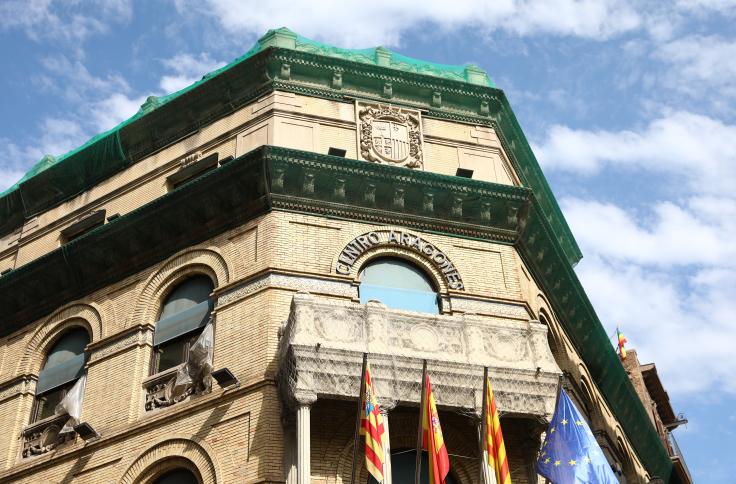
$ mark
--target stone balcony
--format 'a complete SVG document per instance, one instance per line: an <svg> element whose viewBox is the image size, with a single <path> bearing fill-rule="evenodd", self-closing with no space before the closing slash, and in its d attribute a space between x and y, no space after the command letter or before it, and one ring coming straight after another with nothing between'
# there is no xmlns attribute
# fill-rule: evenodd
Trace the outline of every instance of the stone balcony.
<svg viewBox="0 0 736 484"><path fill-rule="evenodd" d="M352 399L358 396L363 352L368 352L374 386L380 399L393 403L418 403L421 391L421 375L423 359L428 359L428 370L438 405L458 409L467 409L479 413L481 408L484 366L488 366L499 408L502 413L548 418L554 410L558 378L561 373L548 347L546 326L536 321L525 322L467 314L447 316L390 309L378 302L370 301L364 305L348 301L329 300L304 293L294 295L289 318L280 332L280 387L285 404L293 409L296 402L308 402L316 399Z"/></svg>

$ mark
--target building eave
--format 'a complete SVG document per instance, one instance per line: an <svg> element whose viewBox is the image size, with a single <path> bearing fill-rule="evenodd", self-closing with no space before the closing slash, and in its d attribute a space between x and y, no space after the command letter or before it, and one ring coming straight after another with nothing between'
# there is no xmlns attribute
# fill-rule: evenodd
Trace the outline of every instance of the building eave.
<svg viewBox="0 0 736 484"><path fill-rule="evenodd" d="M160 150L196 132L203 127L234 112L264 95L277 90L342 101L353 98L370 99L423 109L426 116L495 128L504 148L524 185L532 189L562 248L569 264L574 265L583 256L503 92L493 87L400 70L389 66L374 65L280 47L269 47L210 75L184 92L174 94L161 101L151 98L135 116L37 174L23 181L0 197L0 236L16 230L27 220L88 190L96 184Z"/></svg>

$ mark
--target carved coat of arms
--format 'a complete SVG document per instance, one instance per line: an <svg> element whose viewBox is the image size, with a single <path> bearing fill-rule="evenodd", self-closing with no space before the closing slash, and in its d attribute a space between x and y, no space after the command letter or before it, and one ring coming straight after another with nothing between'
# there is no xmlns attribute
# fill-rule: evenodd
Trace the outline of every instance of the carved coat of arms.
<svg viewBox="0 0 736 484"><path fill-rule="evenodd" d="M359 132L359 147L362 157L367 160L381 163L394 164L411 168L422 168L421 129L419 113L389 106L379 105L366 105L358 104Z"/></svg>

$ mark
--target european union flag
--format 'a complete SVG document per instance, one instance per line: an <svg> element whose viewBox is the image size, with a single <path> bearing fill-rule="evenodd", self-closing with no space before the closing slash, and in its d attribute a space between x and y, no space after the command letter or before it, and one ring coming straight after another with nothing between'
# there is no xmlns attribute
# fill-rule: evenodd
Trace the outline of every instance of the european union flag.
<svg viewBox="0 0 736 484"><path fill-rule="evenodd" d="M561 389L554 415L550 424L536 464L537 472L551 481L555 484L571 484L575 483L598 484L615 484L619 483L587 424L564 390Z"/></svg>

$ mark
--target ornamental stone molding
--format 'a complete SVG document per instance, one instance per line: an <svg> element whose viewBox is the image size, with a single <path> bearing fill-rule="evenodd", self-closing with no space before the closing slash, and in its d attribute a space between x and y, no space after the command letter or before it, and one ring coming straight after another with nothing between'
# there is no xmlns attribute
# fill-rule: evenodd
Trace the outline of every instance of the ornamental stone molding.
<svg viewBox="0 0 736 484"><path fill-rule="evenodd" d="M213 248L199 248L185 251L165 261L146 281L134 307L134 311L129 322L128 326L137 326L154 322L163 295L174 285L193 275L202 274L209 276L212 280L215 288L229 284L231 271L226 261L220 253Z"/></svg>
<svg viewBox="0 0 736 484"><path fill-rule="evenodd" d="M457 297L454 296L450 298L450 303L452 311L496 316L517 319L525 321L529 320L531 315L524 305L520 304L492 301L483 301L485 300Z"/></svg>
<svg viewBox="0 0 736 484"><path fill-rule="evenodd" d="M134 330L115 337L106 339L95 344L90 345L90 357L87 365L92 365L112 355L126 350L136 346L148 345L153 346L153 326L142 326Z"/></svg>
<svg viewBox="0 0 736 484"><path fill-rule="evenodd" d="M349 282L331 280L313 277L289 274L269 273L247 281L221 294L217 299L216 307L219 308L266 288L275 288L345 297L357 299L358 295L357 288Z"/></svg>
<svg viewBox="0 0 736 484"><path fill-rule="evenodd" d="M96 305L88 303L72 303L58 310L43 322L31 338L18 364L16 374L27 373L37 373L40 369L48 349L65 330L74 327L82 327L90 333L90 342L98 341L103 336L103 326L101 312Z"/></svg>
<svg viewBox="0 0 736 484"><path fill-rule="evenodd" d="M25 375L5 383L3 386L0 386L0 402L20 394L33 394L35 391L37 381L35 376Z"/></svg>
<svg viewBox="0 0 736 484"><path fill-rule="evenodd" d="M374 162L402 166L409 168L423 168L422 149L421 115L419 111L396 107L388 105L357 102L356 106L358 125L358 151L363 159Z"/></svg>
<svg viewBox="0 0 736 484"><path fill-rule="evenodd" d="M377 394L384 398L404 402L418 402L420 395L422 360L426 358L439 405L480 411L482 403L483 366L489 366L501 412L546 417L553 413L559 371L547 344L547 328L538 322L502 321L475 315L439 315L388 309L383 304L371 301L364 305L352 302L323 299L301 292L293 297L289 318L281 332L280 347L280 390L286 405L293 408L296 396L305 392L315 393L318 398L338 399L353 398L359 393L362 353L368 352Z"/></svg>
<svg viewBox="0 0 736 484"><path fill-rule="evenodd" d="M171 460L184 460L190 463L187 467L198 472L204 484L215 484L222 481L213 450L206 442L199 440L193 440L184 436L178 437L174 436L162 439L141 453L135 458L119 481L119 484L136 484L146 482L168 469L166 463Z"/></svg>
<svg viewBox="0 0 736 484"><path fill-rule="evenodd" d="M357 270L368 257L376 255L380 252L389 252L385 255L395 255L400 256L405 252L411 254L410 258L418 262L432 273L438 281L441 280L448 289L460 291L465 289L462 278L455 266L446 254L434 244L417 234L401 229L380 229L361 234L349 241L338 255L334 264L335 272L342 275L356 275Z"/></svg>

